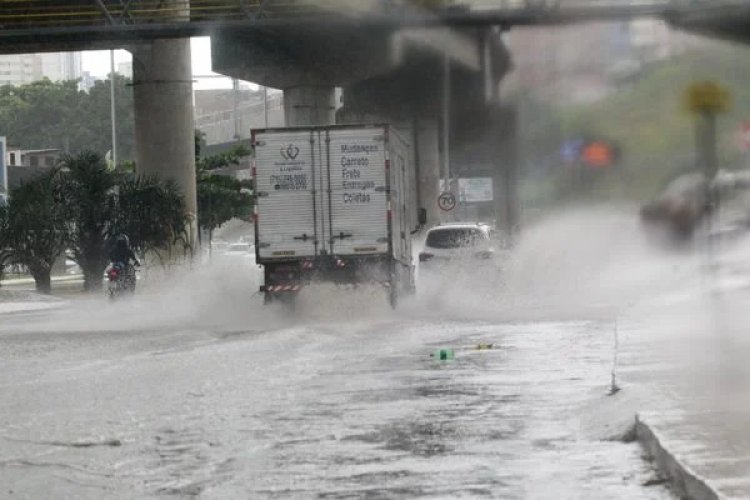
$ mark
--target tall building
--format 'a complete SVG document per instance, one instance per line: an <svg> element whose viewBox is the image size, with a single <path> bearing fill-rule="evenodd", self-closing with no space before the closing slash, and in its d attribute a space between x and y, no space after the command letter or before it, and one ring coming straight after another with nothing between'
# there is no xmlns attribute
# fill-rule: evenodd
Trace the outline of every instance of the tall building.
<svg viewBox="0 0 750 500"><path fill-rule="evenodd" d="M0 85L20 85L47 78L53 81L70 80L79 79L82 75L82 63L80 53L68 52L64 53L25 54L13 55L6 55L0 56Z"/></svg>
<svg viewBox="0 0 750 500"><path fill-rule="evenodd" d="M48 53L40 54L41 60L41 69L43 76L48 78L53 81L72 80L76 80L82 76L82 60L80 52L64 52L62 53Z"/></svg>
<svg viewBox="0 0 750 500"><path fill-rule="evenodd" d="M41 58L36 54L21 54L19 55L8 55L0 56L0 85L19 85L37 80L42 79Z"/></svg>

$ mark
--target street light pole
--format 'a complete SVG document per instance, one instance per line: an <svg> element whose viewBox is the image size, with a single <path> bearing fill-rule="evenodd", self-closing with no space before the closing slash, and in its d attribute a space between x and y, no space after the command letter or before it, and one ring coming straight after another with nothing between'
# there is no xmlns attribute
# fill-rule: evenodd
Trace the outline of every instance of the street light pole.
<svg viewBox="0 0 750 500"><path fill-rule="evenodd" d="M114 50L110 50L110 62L111 66L110 79L111 115L112 152L112 159L114 168L117 168L117 151L116 128L115 83L115 65Z"/></svg>
<svg viewBox="0 0 750 500"><path fill-rule="evenodd" d="M264 123L264 128L268 128L268 97L267 88L264 84L263 89L263 97Z"/></svg>
<svg viewBox="0 0 750 500"><path fill-rule="evenodd" d="M446 54L443 61L442 90L442 97L441 101L442 107L442 146L443 160L441 163L441 176L445 185L444 191L451 191L450 178L450 116L451 94L451 64L450 57Z"/></svg>
<svg viewBox="0 0 750 500"><path fill-rule="evenodd" d="M237 78L233 78L232 82L233 88L233 106L234 128L234 139L239 141L240 137L240 130L241 126L239 112L239 82Z"/></svg>

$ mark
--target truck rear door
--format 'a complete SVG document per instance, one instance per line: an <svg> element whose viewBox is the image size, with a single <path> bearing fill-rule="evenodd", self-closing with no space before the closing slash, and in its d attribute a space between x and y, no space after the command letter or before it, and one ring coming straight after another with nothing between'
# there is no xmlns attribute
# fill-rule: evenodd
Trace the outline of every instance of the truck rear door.
<svg viewBox="0 0 750 500"><path fill-rule="evenodd" d="M255 138L255 169L254 173L256 195L258 256L262 259L277 259L316 256L319 250L319 231L318 222L319 202L315 196L315 188L320 170L321 151L316 139L318 131L256 131Z"/></svg>
<svg viewBox="0 0 750 500"><path fill-rule="evenodd" d="M328 250L333 255L362 255L387 253L389 240L388 225L387 173L386 169L387 155L384 132L382 128L338 128L326 130L327 156L327 175L330 191L329 206L324 208L329 221L325 224Z"/></svg>

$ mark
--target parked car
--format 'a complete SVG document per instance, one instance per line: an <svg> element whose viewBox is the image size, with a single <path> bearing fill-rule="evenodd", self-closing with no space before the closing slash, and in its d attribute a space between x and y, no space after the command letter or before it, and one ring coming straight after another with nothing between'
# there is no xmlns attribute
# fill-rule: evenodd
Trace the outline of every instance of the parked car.
<svg viewBox="0 0 750 500"><path fill-rule="evenodd" d="M492 238L490 226L480 223L454 223L436 226L428 231L423 251L419 254L420 270L433 268L442 264L454 263L475 265L490 261L495 256L495 250Z"/></svg>

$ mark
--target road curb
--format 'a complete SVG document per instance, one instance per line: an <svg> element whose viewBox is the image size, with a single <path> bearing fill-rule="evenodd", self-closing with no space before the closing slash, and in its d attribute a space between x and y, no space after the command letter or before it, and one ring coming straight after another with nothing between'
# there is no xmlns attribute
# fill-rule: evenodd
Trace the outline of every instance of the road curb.
<svg viewBox="0 0 750 500"><path fill-rule="evenodd" d="M0 288L10 286L18 286L23 285L34 284L35 282L33 278L14 278L8 279L0 280ZM74 275L56 276L51 278L51 284L58 283L83 281L83 275L78 274Z"/></svg>
<svg viewBox="0 0 750 500"><path fill-rule="evenodd" d="M644 419L642 415L637 414L635 426L636 437L641 445L655 462L659 470L669 482L676 494L681 498L692 500L722 500L726 498L713 488L707 480L696 473L689 467L683 463L671 452L666 448L664 439Z"/></svg>

